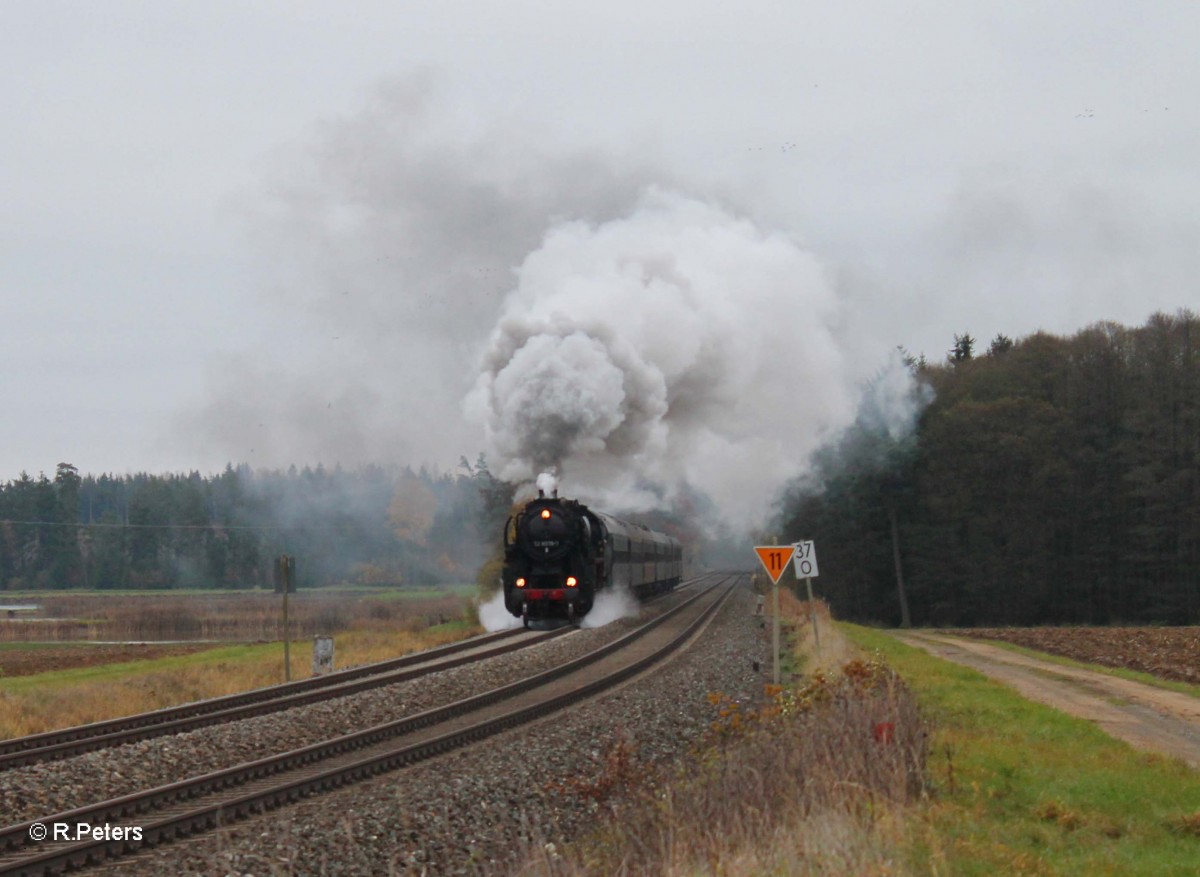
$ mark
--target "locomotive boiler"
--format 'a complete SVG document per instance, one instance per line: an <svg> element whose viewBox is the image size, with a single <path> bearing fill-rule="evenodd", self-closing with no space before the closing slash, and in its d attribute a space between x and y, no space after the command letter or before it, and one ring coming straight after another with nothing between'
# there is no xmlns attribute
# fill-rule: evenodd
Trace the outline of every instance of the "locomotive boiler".
<svg viewBox="0 0 1200 877"><path fill-rule="evenodd" d="M682 572L682 551L679 541L668 535L591 510L579 502L540 493L509 519L504 532L504 565L502 575L505 607L527 626L556 618L574 624L590 612L599 593L624 588L640 600L672 589L679 583Z"/></svg>

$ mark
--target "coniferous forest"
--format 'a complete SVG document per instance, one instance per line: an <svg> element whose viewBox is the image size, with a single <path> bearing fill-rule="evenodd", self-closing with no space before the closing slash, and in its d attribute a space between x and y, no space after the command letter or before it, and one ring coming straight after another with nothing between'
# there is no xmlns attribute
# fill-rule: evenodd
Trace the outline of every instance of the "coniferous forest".
<svg viewBox="0 0 1200 877"><path fill-rule="evenodd" d="M394 584L470 581L496 541L512 499L512 486L493 478L482 458L453 475L399 468L253 470L230 465L219 476L181 475L81 476L70 463L59 464L54 477L25 475L0 486L0 589L272 587L273 559L284 552L296 557L298 584Z"/></svg>
<svg viewBox="0 0 1200 877"><path fill-rule="evenodd" d="M919 414L910 428L899 429L866 395L856 423L816 455L809 474L791 486L779 509L785 540L813 539L817 544L821 571L816 587L843 619L922 626L1145 623L1200 624L1200 317L1183 311L1156 315L1140 328L1100 323L1067 338L1041 333L1015 340L998 334L985 349L968 334L956 336L943 362L907 357ZM493 477L482 458L452 474L396 468L254 470L229 465L220 475L83 475L66 462L54 473L0 483L0 589L270 587L273 558L282 553L296 555L300 585L425 583L471 580L497 543L515 488Z"/></svg>
<svg viewBox="0 0 1200 877"><path fill-rule="evenodd" d="M814 539L822 575L815 583L840 617L889 624L910 623L918 626L1150 623L1200 624L1200 318L1183 310L1175 315L1156 314L1140 329L1101 322L1067 338L1040 333L1015 341L999 334L984 351L969 334L957 336L943 363L907 357L923 407L913 430L898 432L866 405L854 426L817 456L812 474L793 485L781 509L786 540Z"/></svg>

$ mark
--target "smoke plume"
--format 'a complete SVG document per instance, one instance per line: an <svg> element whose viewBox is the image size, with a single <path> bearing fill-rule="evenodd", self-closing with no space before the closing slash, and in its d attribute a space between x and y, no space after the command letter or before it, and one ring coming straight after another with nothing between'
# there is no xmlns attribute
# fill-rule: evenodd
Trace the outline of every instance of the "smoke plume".
<svg viewBox="0 0 1200 877"><path fill-rule="evenodd" d="M259 191L244 199L248 238L267 273L264 304L276 315L260 344L213 367L208 402L182 420L176 439L217 468L229 459L254 466L392 464L449 466L486 448L494 473L527 482L543 471L560 476L560 492L617 512L661 507L680 496L705 496L733 524L746 526L767 513L776 490L800 471L823 436L853 420L859 383L878 366L878 348L849 308L846 291L796 238L676 180L649 157L560 149L528 126L468 112L431 77L416 75L383 84L359 112L320 125L305 148L280 153Z"/></svg>
<svg viewBox="0 0 1200 877"><path fill-rule="evenodd" d="M502 478L527 481L548 468L559 471L569 494L595 496L610 506L639 507L688 483L711 496L728 516L743 525L755 519L784 481L798 473L825 430L846 423L853 411L853 373L835 336L839 312L834 286L823 266L792 237L765 229L716 205L667 189L649 188L626 215L602 223L569 222L556 225L522 262L483 357L479 378L467 404L468 412L484 425L490 454Z"/></svg>
<svg viewBox="0 0 1200 877"><path fill-rule="evenodd" d="M622 214L644 186L665 176L649 159L556 147L527 125L474 112L434 74L418 73L382 82L359 110L321 123L299 147L280 149L263 175L260 189L245 193L235 206L261 278L262 304L270 315L267 332L250 351L213 363L206 402L182 420L172 440L218 468L231 459L256 466L398 464L451 466L461 456L474 458L482 446L477 428L463 422L460 401L473 384L478 356L513 281L513 270L539 243L554 218L583 217L602 220Z"/></svg>

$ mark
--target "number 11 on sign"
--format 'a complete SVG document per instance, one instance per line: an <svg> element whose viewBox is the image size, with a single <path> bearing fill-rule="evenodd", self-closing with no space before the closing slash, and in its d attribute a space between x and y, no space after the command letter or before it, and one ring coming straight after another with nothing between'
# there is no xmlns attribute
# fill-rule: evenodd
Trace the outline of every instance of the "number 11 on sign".
<svg viewBox="0 0 1200 877"><path fill-rule="evenodd" d="M773 582L777 584L784 570L793 557L794 551L794 546L755 546L755 551L761 563Z"/></svg>

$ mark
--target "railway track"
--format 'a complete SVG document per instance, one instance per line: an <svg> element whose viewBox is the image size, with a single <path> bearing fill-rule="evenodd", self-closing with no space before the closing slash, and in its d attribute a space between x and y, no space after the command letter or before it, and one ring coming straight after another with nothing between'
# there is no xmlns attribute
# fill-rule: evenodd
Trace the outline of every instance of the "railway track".
<svg viewBox="0 0 1200 877"><path fill-rule="evenodd" d="M570 632L570 627L554 631L535 632L518 629L496 632L397 658L284 684L90 724L0 741L0 771L69 757L86 752L262 715L416 678L478 660L526 648Z"/></svg>
<svg viewBox="0 0 1200 877"><path fill-rule="evenodd" d="M733 591L733 581L713 583L655 619L602 648L553 669L458 702L359 732L207 775L0 829L0 875L48 874L106 860L235 821L316 792L332 789L416 762L547 715L634 677L699 633ZM140 836L37 843L37 826L137 824Z"/></svg>
<svg viewBox="0 0 1200 877"><path fill-rule="evenodd" d="M496 632L393 659L377 662L321 676L138 714L0 741L0 771L61 759L92 751L266 714L397 683L542 643L572 631L573 627L549 631L529 631L518 628ZM706 581L711 573L695 581Z"/></svg>

